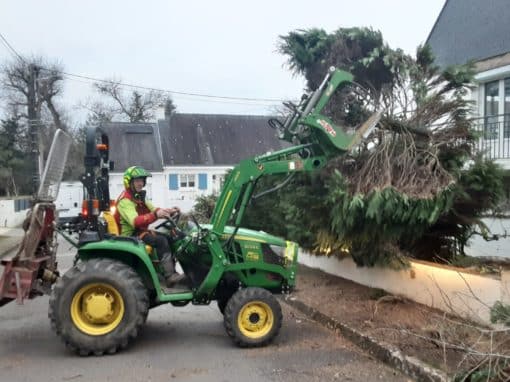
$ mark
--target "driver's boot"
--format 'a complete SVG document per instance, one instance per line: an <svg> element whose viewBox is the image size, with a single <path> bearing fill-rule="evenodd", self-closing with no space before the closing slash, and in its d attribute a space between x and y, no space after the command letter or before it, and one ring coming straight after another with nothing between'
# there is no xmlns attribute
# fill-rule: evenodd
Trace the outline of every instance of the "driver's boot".
<svg viewBox="0 0 510 382"><path fill-rule="evenodd" d="M165 253L162 257L161 263L160 263L163 270L163 274L167 287L171 287L179 283L184 281L187 277L183 274L178 274L175 269L175 264L172 255L169 253Z"/></svg>

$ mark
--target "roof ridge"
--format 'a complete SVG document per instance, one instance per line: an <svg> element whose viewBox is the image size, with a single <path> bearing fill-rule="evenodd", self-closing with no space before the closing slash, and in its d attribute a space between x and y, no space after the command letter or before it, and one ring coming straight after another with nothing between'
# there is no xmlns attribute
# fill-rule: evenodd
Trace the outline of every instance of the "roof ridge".
<svg viewBox="0 0 510 382"><path fill-rule="evenodd" d="M259 118L271 118L275 116L271 115L264 115L242 114L226 114L222 113L218 114L210 113L188 113L174 112L170 117L170 119L175 115L192 116L190 115L196 116L200 116L221 117L240 117ZM158 121L165 121L165 119L158 119Z"/></svg>
<svg viewBox="0 0 510 382"><path fill-rule="evenodd" d="M425 40L425 44L428 44L428 42L432 34L438 23L438 21L442 15L445 8L447 4L450 0L446 0L437 17L432 28L429 33L427 39Z"/></svg>

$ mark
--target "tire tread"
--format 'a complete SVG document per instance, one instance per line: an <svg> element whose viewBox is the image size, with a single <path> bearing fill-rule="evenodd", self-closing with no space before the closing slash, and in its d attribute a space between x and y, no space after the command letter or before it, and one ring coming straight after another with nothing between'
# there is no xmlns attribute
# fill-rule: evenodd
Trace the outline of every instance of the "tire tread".
<svg viewBox="0 0 510 382"><path fill-rule="evenodd" d="M50 297L48 314L52 328L70 350L82 356L94 355L113 354L127 346L138 334L147 317L149 306L149 300L146 288L137 273L128 265L119 261L106 258L100 258L78 263L65 273L56 283ZM134 323L128 331L121 330L107 334L110 338L95 345L82 343L74 334L70 327L71 323L62 322L62 314L58 310L69 308L61 306L66 291L72 281L80 277L94 277L98 274L122 280L134 293L136 302Z"/></svg>

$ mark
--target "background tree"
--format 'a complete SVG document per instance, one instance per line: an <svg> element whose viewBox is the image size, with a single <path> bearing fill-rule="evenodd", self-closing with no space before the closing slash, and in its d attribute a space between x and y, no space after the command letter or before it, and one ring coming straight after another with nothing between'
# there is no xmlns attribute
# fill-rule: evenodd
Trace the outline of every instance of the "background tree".
<svg viewBox="0 0 510 382"><path fill-rule="evenodd" d="M28 127L30 123L38 123L38 129L40 136L40 150L44 156L46 155L53 135L57 127L67 131L67 127L63 122L56 105L58 97L62 94L63 86L62 65L39 56L35 56L25 60L16 60L5 63L1 69L0 83L2 87L2 99L6 108L10 112L9 117L19 120L20 125ZM29 106L34 108L38 121L29 121L28 110ZM30 89L33 75L35 75L35 96L33 100L30 99Z"/></svg>
<svg viewBox="0 0 510 382"><path fill-rule="evenodd" d="M87 111L87 115L85 125L97 125L103 122L111 122L114 118L116 114L116 110L113 106L100 101L88 100L79 104L78 108L83 109Z"/></svg>
<svg viewBox="0 0 510 382"><path fill-rule="evenodd" d="M24 176L25 172L29 171L28 164L24 157L27 150L28 144L19 123L19 117L0 121L0 194L8 196L16 196L30 189L29 177Z"/></svg>
<svg viewBox="0 0 510 382"><path fill-rule="evenodd" d="M165 119L169 119L172 113L173 113L176 111L176 107L171 98L167 98L164 103L164 113Z"/></svg>
<svg viewBox="0 0 510 382"><path fill-rule="evenodd" d="M36 122L39 138L39 150L42 158L46 158L55 132L58 128L66 131L74 137L79 136L79 131L71 122L71 118L59 101L63 93L64 78L63 74L63 66L58 62L51 61L41 56L34 56L23 60L16 60L4 63L0 70L0 97L7 119L3 123L4 131L16 121L16 144L21 150L21 155L16 157L16 171L13 172L14 180L18 186L16 192L23 194L28 194L32 191L30 182L31 178L30 159L28 154L31 149L29 143L29 125ZM64 179L77 180L82 170L83 152L82 143L74 140L69 153ZM32 77L35 73L35 93L33 99L29 96ZM29 102L35 110L35 119L31 122L28 117ZM4 162L1 166L2 174L8 174L12 170ZM5 189L5 193L14 191Z"/></svg>
<svg viewBox="0 0 510 382"><path fill-rule="evenodd" d="M106 116L105 120L126 120L133 123L140 122L147 122L155 119L156 110L161 107L165 107L165 113L171 112L176 109L171 98L162 92L153 90L142 93L138 90L134 90L127 95L124 89L124 85L119 81L106 81L94 84L95 89L102 95L108 99L107 103L96 102L92 113L101 118Z"/></svg>

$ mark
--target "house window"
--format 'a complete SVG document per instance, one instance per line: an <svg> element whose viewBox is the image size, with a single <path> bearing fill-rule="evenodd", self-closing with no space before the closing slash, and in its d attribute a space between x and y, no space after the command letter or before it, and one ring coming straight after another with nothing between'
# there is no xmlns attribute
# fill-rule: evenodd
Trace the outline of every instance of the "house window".
<svg viewBox="0 0 510 382"><path fill-rule="evenodd" d="M485 101L484 136L485 139L498 139L498 119L499 97L499 81L494 81L485 84Z"/></svg>
<svg viewBox="0 0 510 382"><path fill-rule="evenodd" d="M179 176L179 180L180 188L194 188L196 183L195 176L195 174L180 174Z"/></svg>
<svg viewBox="0 0 510 382"><path fill-rule="evenodd" d="M222 188L225 182L225 175L223 174L219 175L218 174L218 179L220 188Z"/></svg>
<svg viewBox="0 0 510 382"><path fill-rule="evenodd" d="M220 190L223 186L225 181L225 174L213 174L212 176L213 184L213 188L216 192Z"/></svg>

